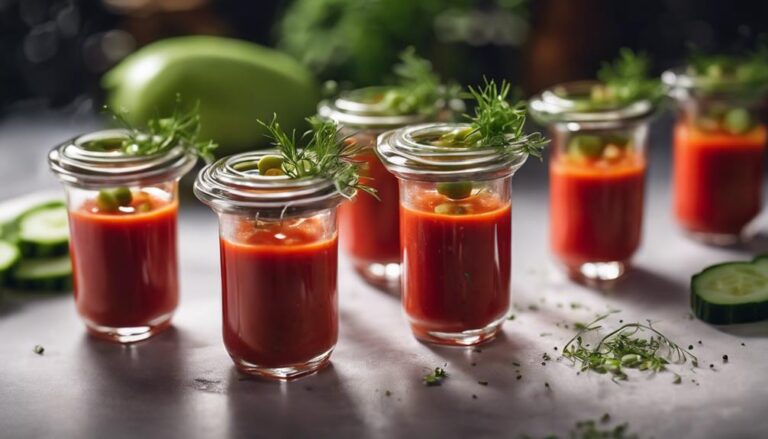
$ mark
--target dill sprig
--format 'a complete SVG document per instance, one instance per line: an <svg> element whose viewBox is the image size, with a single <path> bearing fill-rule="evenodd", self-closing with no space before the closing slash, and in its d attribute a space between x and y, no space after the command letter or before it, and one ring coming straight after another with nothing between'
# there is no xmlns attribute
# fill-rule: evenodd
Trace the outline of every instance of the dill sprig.
<svg viewBox="0 0 768 439"><path fill-rule="evenodd" d="M646 53L636 53L627 48L622 48L619 53L619 57L610 63L604 63L598 72L597 77L601 84L592 88L591 101L595 106L610 105L622 105L643 99L655 101L661 98L663 94L663 89L659 80L650 76L650 59Z"/></svg>
<svg viewBox="0 0 768 439"><path fill-rule="evenodd" d="M531 133L526 135L523 130L526 121L527 111L526 104L522 101L513 104L508 100L511 86L507 81L502 81L500 87L495 81L486 79L482 87L469 87L469 91L476 104L474 115L464 114L471 124L468 128L448 133L442 136L436 143L447 146L477 146L497 148L511 154L525 154L541 158L543 149L549 141L538 132Z"/></svg>
<svg viewBox="0 0 768 439"><path fill-rule="evenodd" d="M447 373L445 372L444 368L440 367L436 367L432 372L424 376L423 380L426 386L436 386L441 385L443 380L447 377Z"/></svg>
<svg viewBox="0 0 768 439"><path fill-rule="evenodd" d="M214 159L213 152L218 146L213 140L204 141L199 139L201 126L199 111L199 102L190 108L185 110L181 103L181 99L177 96L176 106L169 117L150 119L147 123L145 129L136 128L128 121L125 112L115 111L109 107L105 106L104 111L111 115L114 120L126 130L127 135L117 147L127 155L144 156L166 152L178 146L194 153L209 163Z"/></svg>
<svg viewBox="0 0 768 439"><path fill-rule="evenodd" d="M666 366L671 363L681 364L690 359L694 367L698 367L698 360L696 356L672 341L659 331L653 327L649 320L647 324L637 323L626 323L602 337L594 347L584 341L584 335L602 328L599 323L608 317L611 313L600 316L582 328L562 349L563 356L570 359L575 363L579 363L582 371L592 371L612 374L614 380L627 380L625 369L634 369L656 373L666 370ZM646 337L639 337L643 333L651 333Z"/></svg>
<svg viewBox="0 0 768 439"><path fill-rule="evenodd" d="M303 147L298 147L295 130L289 135L281 127L275 114L270 123L258 122L268 130L272 143L281 154L282 161L281 169L284 174L293 179L320 177L332 180L340 193L347 198L351 198L357 190L365 192L377 198L376 190L360 182L358 170L363 164L352 157L359 152L361 147L350 142L346 142L335 122L331 121L324 121L314 117L307 119L312 128L301 136L301 140L305 143Z"/></svg>
<svg viewBox="0 0 768 439"><path fill-rule="evenodd" d="M397 84L387 92L382 101L384 106L399 114L411 114L415 113L430 114L434 113L441 103L458 97L461 88L453 84L447 85L442 83L439 77L434 71L430 61L417 55L414 47L409 47L400 53L400 62L393 66L393 72L397 78Z"/></svg>

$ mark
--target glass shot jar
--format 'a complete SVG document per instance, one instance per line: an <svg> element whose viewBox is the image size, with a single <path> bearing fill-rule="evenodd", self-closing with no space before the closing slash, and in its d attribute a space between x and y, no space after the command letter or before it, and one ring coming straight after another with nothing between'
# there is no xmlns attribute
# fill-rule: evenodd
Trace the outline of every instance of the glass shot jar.
<svg viewBox="0 0 768 439"><path fill-rule="evenodd" d="M435 141L445 134L466 129L469 125L456 123L437 123L411 126L385 133L379 137L376 151L384 164L399 180L402 272L401 283L403 309L415 337L421 341L449 345L473 345L493 339L507 318L510 307L511 253L511 177L527 158L524 154L504 153L492 147L441 146Z"/></svg>
<svg viewBox="0 0 768 439"><path fill-rule="evenodd" d="M321 102L318 108L318 115L322 118L335 121L348 141L362 148L353 158L366 164L361 170L360 182L376 189L379 199L372 197L357 197L353 200L343 203L339 210L341 243L358 273L369 282L378 286L390 289L398 284L400 272L398 185L395 177L387 171L375 154L376 138L380 133L408 125L448 117L452 113L448 110L437 111L441 103L436 103L436 112L432 115L419 113L405 114L394 114L386 97L390 87L361 88L340 94L336 99Z"/></svg>
<svg viewBox="0 0 768 439"><path fill-rule="evenodd" d="M647 165L646 148L650 119L657 109L652 101L641 99L622 105L592 107L589 101L591 91L598 81L580 81L555 86L532 98L529 107L533 118L548 127L552 141L549 165L550 193L550 243L552 251L572 279L605 288L623 276L628 269L630 260L640 244L643 218L644 186Z"/></svg>
<svg viewBox="0 0 768 439"><path fill-rule="evenodd" d="M730 245L746 239L745 229L761 210L766 140L768 136L768 127L760 122L759 111L765 94L752 84L722 79L716 82L687 73L684 68L663 72L662 80L677 103L679 115L674 129L673 142L674 153L673 182L674 213L679 225L694 239L713 245Z"/></svg>
<svg viewBox="0 0 768 439"><path fill-rule="evenodd" d="M337 208L343 198L331 180L320 178L291 179L286 176L263 176L258 173L257 163L264 155L280 154L274 149L225 157L201 170L194 186L195 195L217 213L219 222L223 316L223 338L227 351L240 371L273 379L288 380L312 373L327 365L337 340L338 330L337 285Z"/></svg>
<svg viewBox="0 0 768 439"><path fill-rule="evenodd" d="M168 327L178 304L179 296L177 249L178 181L197 161L197 157L180 146L159 154L144 156L134 156L123 153L120 147L127 134L124 130L103 130L77 137L54 148L48 155L49 166L65 186L70 233L70 254L73 267L74 294L77 310L91 335L114 342L129 343L146 339Z"/></svg>

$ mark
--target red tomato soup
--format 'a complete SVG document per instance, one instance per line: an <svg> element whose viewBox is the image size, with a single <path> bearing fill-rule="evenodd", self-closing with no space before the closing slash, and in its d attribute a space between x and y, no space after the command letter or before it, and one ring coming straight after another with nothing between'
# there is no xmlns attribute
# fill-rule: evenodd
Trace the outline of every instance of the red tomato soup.
<svg viewBox="0 0 768 439"><path fill-rule="evenodd" d="M576 268L587 262L620 262L628 260L639 246L643 211L645 160L639 152L627 151L621 158L609 161L602 159L575 159L563 153L554 156L550 164L550 238L553 251L567 267Z"/></svg>
<svg viewBox="0 0 768 439"><path fill-rule="evenodd" d="M177 250L177 201L169 202L142 192L134 192L132 204L114 212L101 212L95 200L86 201L83 205L69 213L71 236L71 252L74 276L76 306L81 316L91 325L114 328L154 326L168 320L178 305Z"/></svg>
<svg viewBox="0 0 768 439"><path fill-rule="evenodd" d="M337 291L337 239L335 235L330 238L324 237L323 223L315 218L254 225L253 221L239 219L233 236L221 239L221 256L223 299L223 334L226 347L230 355L240 367L278 368L305 363L331 351L336 343L338 330Z"/></svg>
<svg viewBox="0 0 768 439"><path fill-rule="evenodd" d="M354 158L364 161L367 165L361 173L360 182L376 189L380 200L366 194L362 194L342 204L339 211L339 220L343 246L358 267L374 263L396 263L400 261L399 230L398 183L395 176L389 172L371 150Z"/></svg>
<svg viewBox="0 0 768 439"><path fill-rule="evenodd" d="M440 194L432 192L416 192L401 208L401 232L403 271L403 305L416 337L430 338L429 332L455 333L486 328L504 318L508 312L510 303L511 249L511 205L490 192L481 192L467 199L452 201ZM460 207L461 214L435 214L435 206L449 202Z"/></svg>
<svg viewBox="0 0 768 439"><path fill-rule="evenodd" d="M745 225L757 216L761 208L764 155L767 133L766 126L758 126L745 135L733 135L719 132L715 133L702 132L682 121L676 125L674 135L674 171L675 211L678 221L687 229L693 232L723 234L739 234Z"/></svg>

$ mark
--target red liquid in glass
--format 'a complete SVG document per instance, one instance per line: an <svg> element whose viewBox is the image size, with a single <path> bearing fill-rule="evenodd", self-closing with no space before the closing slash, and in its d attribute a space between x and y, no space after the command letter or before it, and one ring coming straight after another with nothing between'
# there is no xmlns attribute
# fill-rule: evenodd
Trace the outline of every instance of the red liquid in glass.
<svg viewBox="0 0 768 439"><path fill-rule="evenodd" d="M510 305L511 249L511 205L488 192L460 201L468 213L460 215L434 214L434 207L448 200L440 194L426 192L415 196L410 206L401 206L401 236L403 264L403 305L416 336L430 332L458 333L469 330L483 329L505 317Z"/></svg>
<svg viewBox="0 0 768 439"><path fill-rule="evenodd" d="M242 221L233 240L221 239L221 256L223 299L223 335L227 350L240 367L278 368L305 363L331 350L337 341L338 327L337 294L337 238L322 238L322 224L309 218L299 226L278 225L254 227L251 222Z"/></svg>
<svg viewBox="0 0 768 439"><path fill-rule="evenodd" d="M608 163L604 160L575 162L566 156L554 156L550 165L550 235L553 252L569 267L576 268L587 262L620 262L628 260L639 246L643 212L645 160L636 153L629 153L617 162Z"/></svg>
<svg viewBox="0 0 768 439"><path fill-rule="evenodd" d="M765 126L759 126L747 134L738 136L721 133L704 133L680 121L674 129L674 179L675 211L678 221L689 231L705 233L728 234L739 234L745 225L755 218L761 209L764 156L767 133Z"/></svg>
<svg viewBox="0 0 768 439"><path fill-rule="evenodd" d="M134 203L132 207L121 208L123 212L100 212L95 201L87 201L79 208L69 213L75 301L79 314L93 325L115 328L153 326L159 321L169 318L178 305L177 255L177 203L134 194ZM139 203L147 203L151 206L148 212L134 212Z"/></svg>

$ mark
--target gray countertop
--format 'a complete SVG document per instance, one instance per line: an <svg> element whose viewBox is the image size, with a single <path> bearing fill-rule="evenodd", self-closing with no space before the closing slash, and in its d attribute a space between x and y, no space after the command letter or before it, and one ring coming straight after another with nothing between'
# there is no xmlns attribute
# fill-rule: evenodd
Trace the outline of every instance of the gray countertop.
<svg viewBox="0 0 768 439"><path fill-rule="evenodd" d="M768 248L768 242L761 233L751 245L726 249L709 248L686 239L675 227L669 210L669 119L657 122L651 144L653 161L648 180L643 245L636 258L636 270L612 292L597 292L569 282L554 266L548 253L546 166L531 160L515 179L513 226L513 298L516 318L505 325L502 336L478 350L436 347L414 341L401 313L398 299L368 286L355 275L342 255L340 273L340 338L330 367L315 375L288 384L244 377L236 372L222 344L217 230L215 216L193 199L184 199L179 229L182 300L172 329L146 342L125 347L89 338L77 316L70 293L54 296L7 294L0 301L0 436L9 438L292 437L506 437L558 435L565 438L575 422L610 414L613 423L629 422L629 429L644 438L747 438L768 436L768 323L722 329L688 318L689 276L708 264L749 257ZM656 326L682 345L693 344L701 367L672 367L684 380L675 386L672 371L651 377L632 373L629 380L617 385L604 375L581 373L557 353L574 332L563 325L588 321L609 309L621 310L609 322L654 320ZM59 118L13 118L0 125L0 200L58 186L45 167L44 154L51 145L95 125L89 120L63 121ZM440 387L425 387L420 380L431 369L445 364L449 376ZM46 347L43 356L32 353L36 343ZM544 352L553 360L541 366Z"/></svg>

